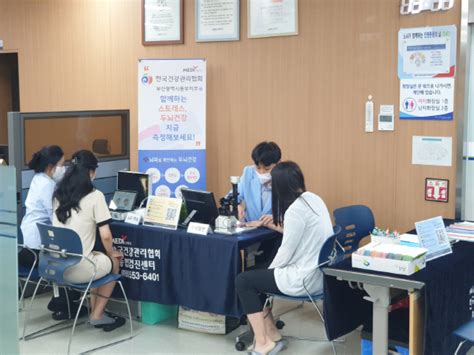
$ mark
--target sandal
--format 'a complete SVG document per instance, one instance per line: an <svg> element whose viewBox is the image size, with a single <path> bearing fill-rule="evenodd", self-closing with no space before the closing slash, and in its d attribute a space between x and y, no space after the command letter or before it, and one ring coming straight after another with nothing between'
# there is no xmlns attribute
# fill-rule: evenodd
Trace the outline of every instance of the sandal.
<svg viewBox="0 0 474 355"><path fill-rule="evenodd" d="M279 340L273 341L276 343L282 343L284 348L288 345L289 341L285 338L282 336ZM252 352L254 350L255 344L255 339L253 342L247 349L248 352Z"/></svg>
<svg viewBox="0 0 474 355"><path fill-rule="evenodd" d="M109 313L109 316L114 319L114 323L105 324L100 326L96 326L96 328L98 327L102 328L104 332L109 332L114 330L124 325L126 321L125 318L115 315Z"/></svg>
<svg viewBox="0 0 474 355"><path fill-rule="evenodd" d="M283 344L283 341L278 341L280 342L275 343L275 345L269 352L265 353L258 352L254 350L248 353L251 355L275 355L279 353L283 348L285 344Z"/></svg>
<svg viewBox="0 0 474 355"><path fill-rule="evenodd" d="M124 325L125 323L125 318L121 317L109 312L104 312L104 314L101 320L93 320L89 319L89 324L90 324L94 327L99 329L103 329L105 332L109 332L114 330ZM105 322L103 321L106 320Z"/></svg>

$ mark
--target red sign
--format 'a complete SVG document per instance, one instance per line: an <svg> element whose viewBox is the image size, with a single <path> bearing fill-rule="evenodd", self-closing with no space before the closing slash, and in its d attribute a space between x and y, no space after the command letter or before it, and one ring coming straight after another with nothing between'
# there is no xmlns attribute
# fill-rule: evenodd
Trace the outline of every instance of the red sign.
<svg viewBox="0 0 474 355"><path fill-rule="evenodd" d="M425 200L429 201L442 202L448 202L449 190L449 180L445 179L426 178L425 183Z"/></svg>

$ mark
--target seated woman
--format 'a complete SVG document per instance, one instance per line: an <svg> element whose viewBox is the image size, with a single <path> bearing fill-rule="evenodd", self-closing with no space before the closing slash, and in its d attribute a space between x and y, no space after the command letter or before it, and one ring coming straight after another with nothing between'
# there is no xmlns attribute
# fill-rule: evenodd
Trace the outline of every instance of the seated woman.
<svg viewBox="0 0 474 355"><path fill-rule="evenodd" d="M39 151L35 153L27 166L35 172L32 180L25 203L26 211L21 223L21 229L23 236L24 244L38 254L41 243L39 231L37 227L37 223L51 224L53 216L52 201L54 191L57 183L63 177L65 169L64 164L64 155L63 150L58 146L53 145L44 147ZM34 262L34 257L28 250L24 249L18 255L18 259L20 265L30 268Z"/></svg>
<svg viewBox="0 0 474 355"><path fill-rule="evenodd" d="M35 172L31 182L25 203L26 211L21 223L21 230L23 237L23 242L30 250L23 248L18 255L18 264L29 269L34 264L35 258L31 251L38 257L41 242L37 223L51 224L53 216L52 201L54 191L58 182L63 178L65 171L64 163L65 159L63 151L59 146L53 145L43 147L40 151L35 153L27 166ZM69 290L67 298L62 287L59 291L59 297L53 297L48 305L48 309L53 312L52 318L56 320L61 320L69 317L68 308L68 300L72 301L77 299L81 295L77 292ZM75 302L70 302L71 312L77 312L77 306ZM87 310L84 308L81 314L85 314Z"/></svg>
<svg viewBox="0 0 474 355"><path fill-rule="evenodd" d="M123 256L121 252L114 250L112 240L112 236L109 226L111 219L110 213L103 194L94 188L92 182L96 175L96 170L98 166L98 160L90 151L82 150L77 152L72 156L71 165L55 191L53 203L54 211L53 225L74 230L79 236L82 242L83 254L93 261L98 269L93 279L99 279L112 272L119 273L119 261ZM116 283L112 282L91 290L91 307L90 324L109 332L121 326L126 322L123 318L104 313L105 307ZM94 272L94 267L85 259L78 264L68 269L65 274L65 278L72 283L88 283ZM95 244L97 227L107 255L93 250Z"/></svg>
<svg viewBox="0 0 474 355"><path fill-rule="evenodd" d="M269 354L273 355L279 352L284 345L281 341L281 336L275 326L273 318L269 309L263 310L267 293L280 294L292 296L302 296L306 294L303 282L310 293L317 293L322 291L322 273L315 269L320 251L325 241L333 234L333 230L329 213L325 204L320 197L306 190L302 172L296 163L288 161L277 164L272 171L272 207L273 221L274 225L283 227L283 236L282 243L269 269L253 270L239 274L236 280L236 289L244 312L250 322L255 335L255 340L252 354Z"/></svg>

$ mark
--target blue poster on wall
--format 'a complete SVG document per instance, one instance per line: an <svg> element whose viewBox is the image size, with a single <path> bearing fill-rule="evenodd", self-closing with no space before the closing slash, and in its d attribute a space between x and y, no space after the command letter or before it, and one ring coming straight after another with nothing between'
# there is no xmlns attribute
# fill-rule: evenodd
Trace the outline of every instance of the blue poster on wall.
<svg viewBox="0 0 474 355"><path fill-rule="evenodd" d="M453 120L456 64L456 50L457 34L456 25L446 26L411 28L400 29L398 37L398 74L400 81L400 119L433 120Z"/></svg>
<svg viewBox="0 0 474 355"><path fill-rule="evenodd" d="M151 177L153 184L153 194L168 197L181 197L180 191L183 187L206 190L206 61L202 59L179 59L175 60L139 60L139 106L138 166L140 171L147 172Z"/></svg>
<svg viewBox="0 0 474 355"><path fill-rule="evenodd" d="M425 27L400 29L398 36L398 79L455 77L456 68L456 53L457 31L456 26L451 25L449 26Z"/></svg>

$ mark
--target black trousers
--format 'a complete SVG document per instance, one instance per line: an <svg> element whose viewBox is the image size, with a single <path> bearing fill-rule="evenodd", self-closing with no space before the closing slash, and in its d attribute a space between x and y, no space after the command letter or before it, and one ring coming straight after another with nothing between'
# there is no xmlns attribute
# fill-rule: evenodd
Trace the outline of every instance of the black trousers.
<svg viewBox="0 0 474 355"><path fill-rule="evenodd" d="M278 288L276 284L273 269L261 269L259 270L252 270L239 274L236 279L236 290L241 303L244 314L251 314L263 311L263 307L268 293L284 295Z"/></svg>
<svg viewBox="0 0 474 355"><path fill-rule="evenodd" d="M24 248L18 254L18 264L22 266L27 268L31 268L35 260L34 255L28 250ZM30 249L36 254L37 260L39 260L39 250L35 249ZM37 268L39 264L36 264L35 268Z"/></svg>

